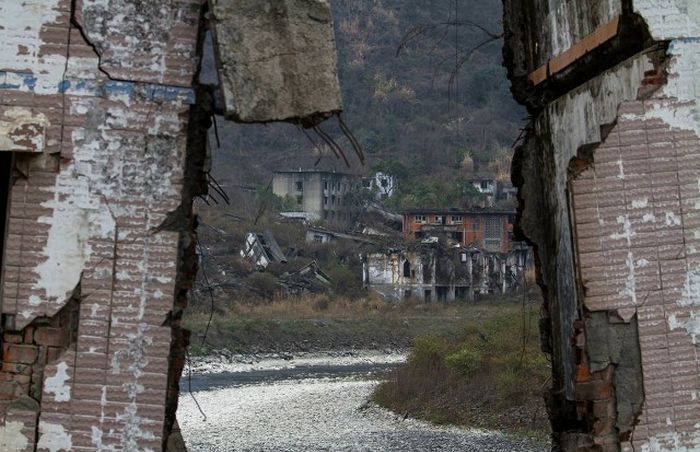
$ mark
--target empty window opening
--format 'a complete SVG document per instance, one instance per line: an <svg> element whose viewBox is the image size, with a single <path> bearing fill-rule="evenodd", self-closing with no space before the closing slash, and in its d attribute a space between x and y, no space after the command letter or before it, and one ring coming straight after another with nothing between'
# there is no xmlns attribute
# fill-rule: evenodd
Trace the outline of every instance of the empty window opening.
<svg viewBox="0 0 700 452"><path fill-rule="evenodd" d="M448 298L449 288L450 287L437 287L437 289L436 289L438 301L442 302L446 302Z"/></svg>
<svg viewBox="0 0 700 452"><path fill-rule="evenodd" d="M303 182L301 181L297 181L296 184L296 190L299 191L303 191Z"/></svg>
<svg viewBox="0 0 700 452"><path fill-rule="evenodd" d="M404 290L404 299L408 299L412 297L412 290L408 289L406 290Z"/></svg>
<svg viewBox="0 0 700 452"><path fill-rule="evenodd" d="M466 300L468 299L469 287L467 286L456 286L455 289L455 298L459 300Z"/></svg>
<svg viewBox="0 0 700 452"><path fill-rule="evenodd" d="M403 265L403 276L409 278L411 277L411 265L409 261L407 260L406 260Z"/></svg>
<svg viewBox="0 0 700 452"><path fill-rule="evenodd" d="M432 291L428 289L427 288L424 292L424 301L426 302L430 302L431 300Z"/></svg>
<svg viewBox="0 0 700 452"><path fill-rule="evenodd" d="M13 156L11 152L0 152L0 269L4 268L4 251L6 240L6 230L9 214L9 205L10 193Z"/></svg>

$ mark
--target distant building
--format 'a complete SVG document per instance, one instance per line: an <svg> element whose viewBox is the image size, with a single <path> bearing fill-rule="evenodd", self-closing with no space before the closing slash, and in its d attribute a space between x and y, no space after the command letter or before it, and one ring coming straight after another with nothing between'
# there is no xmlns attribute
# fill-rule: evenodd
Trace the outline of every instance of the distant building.
<svg viewBox="0 0 700 452"><path fill-rule="evenodd" d="M496 199L497 193L497 179L493 176L471 176L467 180L477 191L485 196L487 200L488 206L493 206Z"/></svg>
<svg viewBox="0 0 700 452"><path fill-rule="evenodd" d="M363 187L375 191L377 200L385 199L391 197L395 192L397 185L397 181L395 176L381 172L376 172L373 177L363 178Z"/></svg>
<svg viewBox="0 0 700 452"><path fill-rule="evenodd" d="M307 213L309 219L314 220L322 219L334 222L344 222L350 219L352 208L347 201L346 197L355 187L357 183L357 178L351 174L327 171L298 169L293 171L276 171L273 178L273 194L282 197L291 197L295 203L298 211Z"/></svg>
<svg viewBox="0 0 700 452"><path fill-rule="evenodd" d="M431 209L416 209L404 212L403 225L404 236L409 240L420 240L432 237L444 237L452 240L464 246L472 246L489 252L508 252L513 248L512 235L515 211L466 210L446 209L441 210Z"/></svg>
<svg viewBox="0 0 700 452"><path fill-rule="evenodd" d="M514 187L510 181L503 183L503 185L497 196L497 201L505 201L517 199L518 189Z"/></svg>
<svg viewBox="0 0 700 452"><path fill-rule="evenodd" d="M507 253L483 251L473 247L465 248L448 248L435 244L417 244L401 250L393 250L365 255L363 259L363 281L366 288L374 291L391 300L400 300L410 298L418 298L428 302L438 301L447 302L455 300L472 300L483 294L496 294L513 293L523 288L525 271L533 267L532 251L527 247L518 245Z"/></svg>
<svg viewBox="0 0 700 452"><path fill-rule="evenodd" d="M326 243L338 240L350 241L358 243L373 244L374 242L365 238L355 235L332 231L323 228L315 227L308 227L306 234L306 243Z"/></svg>

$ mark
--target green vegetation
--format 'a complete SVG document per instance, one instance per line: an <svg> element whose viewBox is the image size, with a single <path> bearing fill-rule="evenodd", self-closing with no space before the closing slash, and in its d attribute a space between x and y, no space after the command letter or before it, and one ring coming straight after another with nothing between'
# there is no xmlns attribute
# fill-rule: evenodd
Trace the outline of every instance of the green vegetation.
<svg viewBox="0 0 700 452"><path fill-rule="evenodd" d="M477 205L479 205L485 201L485 196L478 191L474 186L464 179L458 179L450 181L437 179L420 182L413 184L406 184L398 185L404 188L386 201L388 205L396 209L419 208L428 206L432 208L468 208Z"/></svg>
<svg viewBox="0 0 700 452"><path fill-rule="evenodd" d="M407 363L391 374L386 382L379 386L374 395L375 402L394 411L440 423L449 423L478 427L513 430L529 434L544 435L548 433L548 424L542 396L550 374L549 364L539 347L536 309L529 309L524 312L516 303L504 306L493 306L493 310L482 310L478 316L469 320L458 335L448 340L443 336L429 335L420 337L415 340Z"/></svg>
<svg viewBox="0 0 700 452"><path fill-rule="evenodd" d="M471 51L489 37L475 26L444 26L439 24L455 21L455 6L453 1L393 0L332 0L338 50L338 67L345 111L344 118L366 151L368 163L362 168L356 162L350 171L363 172L381 169L400 178L399 190L417 185L427 186L432 179L449 184L462 178L465 172L458 157L467 151L477 161L490 161L501 148L509 149L518 134L526 113L512 99L505 70L501 66L501 40L495 40ZM272 171L281 168L313 167L317 159L307 138L295 126L283 124L241 125L219 121L222 149L215 154L215 175L221 183L267 185ZM457 0L459 19L473 21L496 35L501 32L502 0ZM327 155L319 163L320 168L348 170L341 161ZM322 127L352 153L351 147L331 121ZM455 54L465 61L456 78L450 83L455 67ZM402 46L407 33L421 26L425 30ZM407 204L421 201L412 190L404 194L412 200Z"/></svg>

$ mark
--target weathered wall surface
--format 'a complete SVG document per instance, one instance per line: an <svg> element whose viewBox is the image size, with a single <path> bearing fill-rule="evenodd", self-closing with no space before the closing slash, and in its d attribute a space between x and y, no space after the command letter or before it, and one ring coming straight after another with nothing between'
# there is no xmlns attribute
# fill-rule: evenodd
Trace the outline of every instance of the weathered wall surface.
<svg viewBox="0 0 700 452"><path fill-rule="evenodd" d="M31 2L2 2L0 15L0 130L15 130L0 142L0 152L15 151L2 296L3 344L0 377L0 450L160 450L164 439L171 332L169 320L179 288L177 279L181 232L167 223L183 201L188 119L195 96L191 87L196 67L200 0L162 4L113 0L35 0Z"/></svg>
<svg viewBox="0 0 700 452"><path fill-rule="evenodd" d="M285 120L311 125L341 111L342 107L337 70L337 63L330 5L329 0L211 0L214 28L219 43L217 49L221 66L221 76L227 116L242 122Z"/></svg>
<svg viewBox="0 0 700 452"><path fill-rule="evenodd" d="M461 249L446 249L436 245L420 245L410 249L368 254L363 257L363 282L366 287L377 292L387 299L397 301L412 297L429 301L453 301L457 299L472 300L479 295L494 293L514 293L523 288L523 277L526 270L532 267L531 251L527 248L523 247L504 253L483 251L475 248Z"/></svg>
<svg viewBox="0 0 700 452"><path fill-rule="evenodd" d="M700 449L698 322L700 303L695 285L698 264L697 249L700 168L697 163L700 144L698 61L700 53L699 7L694 1L636 0L621 3L615 36L601 44L602 51L579 45L591 37L578 32L597 27L596 18L578 13L579 25L562 19L559 32L539 24L543 17L513 15L523 4L505 0L507 29L506 56L515 95L529 107L535 119L514 163L514 180L520 188L520 230L534 243L538 257L540 282L545 295L544 348L553 355L554 386L549 400L555 441L565 450L614 450L679 451ZM564 35L573 37L567 48L551 47L547 62L562 54L575 57L558 73L535 74L535 64L514 54L525 45L536 45L532 31L540 29L546 43ZM585 2L566 2L568 8L582 7ZM550 2L542 0L534 8L546 9ZM634 45L627 39L636 33L640 39ZM630 56L641 42L645 50Z"/></svg>

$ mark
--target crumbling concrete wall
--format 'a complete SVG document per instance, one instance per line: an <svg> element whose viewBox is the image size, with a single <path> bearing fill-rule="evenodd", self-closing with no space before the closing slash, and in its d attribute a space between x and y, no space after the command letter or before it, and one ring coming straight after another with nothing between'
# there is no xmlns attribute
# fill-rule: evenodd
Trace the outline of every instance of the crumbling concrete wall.
<svg viewBox="0 0 700 452"><path fill-rule="evenodd" d="M182 231L167 224L173 213L179 211L183 199L189 113L195 97L192 85L196 71L201 2L196 0L146 6L146 2L41 0L32 2L4 2L0 7L0 128L6 125L0 152L15 152L2 292L3 345L0 398L0 436L3 450L162 450L165 430L165 400L170 362L171 317L178 288L177 265Z"/></svg>
<svg viewBox="0 0 700 452"><path fill-rule="evenodd" d="M514 164L514 181L520 188L520 231L534 243L539 265L539 281L545 294L544 349L553 355L553 388L549 400L555 442L565 450L695 450L700 448L699 366L696 341L700 301L694 288L697 260L697 214L700 176L697 66L700 49L700 9L694 1L639 0L598 2L601 7L606 3L616 25L611 34L600 17L589 15L587 2L567 2L565 8L578 12L559 22L558 29L540 24L553 2L505 2L506 44L504 51L515 96L529 108L534 118L525 142L519 147ZM530 53L541 42L559 42L561 46L550 45L545 56Z"/></svg>
<svg viewBox="0 0 700 452"><path fill-rule="evenodd" d="M427 301L436 301L473 300L480 295L516 293L524 288L525 273L532 268L531 250L526 247L521 247L507 253L488 252L474 248L457 249L453 248L447 249L437 245L420 245L408 249L396 250L368 254L363 257L363 282L365 287L378 293L387 299L397 301L413 297Z"/></svg>
<svg viewBox="0 0 700 452"><path fill-rule="evenodd" d="M213 29L218 40L217 53L221 67L221 78L227 116L241 122L263 122L277 120L296 122L308 126L316 124L342 109L337 69L337 60L329 0L211 0Z"/></svg>

